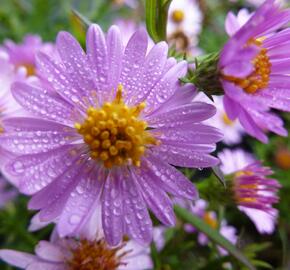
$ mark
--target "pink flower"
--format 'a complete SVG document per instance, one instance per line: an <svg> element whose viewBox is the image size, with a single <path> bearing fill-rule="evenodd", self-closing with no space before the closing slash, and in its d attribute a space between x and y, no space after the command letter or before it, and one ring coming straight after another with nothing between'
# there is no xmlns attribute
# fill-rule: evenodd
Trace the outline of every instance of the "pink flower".
<svg viewBox="0 0 290 270"><path fill-rule="evenodd" d="M221 74L221 82L225 93L223 103L229 119L234 120L238 118L247 133L266 143L268 139L265 133L271 131L282 136L287 136L287 131L283 126L283 121L275 114L269 111L272 108L284 111L290 111L290 91L289 84L290 80L289 43L290 33L289 29L278 31L282 26L286 25L290 20L290 10L281 10L278 4L273 0L267 0L238 31L236 31L241 24L239 20L235 18L232 13L229 14L226 23L228 32L233 35L224 47L221 52L218 66Z"/></svg>
<svg viewBox="0 0 290 270"><path fill-rule="evenodd" d="M277 193L280 187L280 185L277 180L269 178L267 177L273 173L269 168L262 166L261 162L257 161L249 154L240 149L235 150L233 151L226 149L218 155L221 161L221 168L224 174L228 175L232 173L233 177L232 188L234 193L234 197L241 211L245 212L255 224L257 229L261 233L272 233L275 229L275 225L278 214L277 210L273 208L273 204L277 203L279 199Z"/></svg>
<svg viewBox="0 0 290 270"><path fill-rule="evenodd" d="M17 68L22 67L26 69L27 76L36 75L36 54L39 50L49 54L54 54L54 45L51 43L47 43L43 42L40 36L36 35L28 35L24 37L24 38L22 43L18 44L10 40L5 40L3 49L7 52L9 56L10 62L12 64Z"/></svg>

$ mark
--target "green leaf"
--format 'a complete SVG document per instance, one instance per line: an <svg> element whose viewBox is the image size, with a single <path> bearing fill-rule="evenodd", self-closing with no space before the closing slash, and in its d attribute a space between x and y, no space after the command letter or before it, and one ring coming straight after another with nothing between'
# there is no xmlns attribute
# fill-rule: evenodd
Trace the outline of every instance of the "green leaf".
<svg viewBox="0 0 290 270"><path fill-rule="evenodd" d="M175 211L178 217L194 226L197 229L208 236L208 238L226 250L240 262L246 266L251 270L255 270L256 269L242 253L230 242L225 238L217 231L213 229L201 219L198 217L193 215L185 209L182 208L178 206L175 206Z"/></svg>
<svg viewBox="0 0 290 270"><path fill-rule="evenodd" d="M152 39L156 42L163 41L161 40L166 40L166 30L168 11L169 6L172 0L146 0L146 24L147 30Z"/></svg>
<svg viewBox="0 0 290 270"><path fill-rule="evenodd" d="M73 16L74 16L78 19L80 23L82 23L85 28L87 28L92 24L88 18L87 18L78 11L74 9L72 9Z"/></svg>

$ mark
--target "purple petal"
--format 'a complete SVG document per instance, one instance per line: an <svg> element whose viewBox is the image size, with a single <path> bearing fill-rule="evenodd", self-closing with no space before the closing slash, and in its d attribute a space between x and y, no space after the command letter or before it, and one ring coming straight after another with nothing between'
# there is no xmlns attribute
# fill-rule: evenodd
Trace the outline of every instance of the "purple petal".
<svg viewBox="0 0 290 270"><path fill-rule="evenodd" d="M57 229L60 235L69 235L71 234L85 223L87 218L91 216L93 210L95 210L93 206L95 205L96 201L98 201L100 192L101 192L103 183L104 182L103 175L100 171L98 166L95 166L95 168L81 179L76 188L70 195L63 211L60 217L57 225Z"/></svg>
<svg viewBox="0 0 290 270"><path fill-rule="evenodd" d="M236 16L231 12L229 12L226 17L225 22L225 28L228 35L231 36L233 35L239 30L240 26L240 25L238 21Z"/></svg>
<svg viewBox="0 0 290 270"><path fill-rule="evenodd" d="M3 120L3 124L5 131L0 137L1 146L8 151L18 154L32 154L46 152L60 147L71 143L78 138L77 134L73 129L54 122L49 121L40 119L32 118L21 118L16 117L14 118L8 118Z"/></svg>
<svg viewBox="0 0 290 270"><path fill-rule="evenodd" d="M123 175L122 180L122 189L124 201L124 218L126 229L126 231L129 235L133 239L142 244L149 244L152 240L152 222L150 217L145 203L141 194L140 190L137 186L135 180L128 171L125 171L121 174Z"/></svg>
<svg viewBox="0 0 290 270"><path fill-rule="evenodd" d="M122 71L120 79L120 83L125 87L126 93L125 99L128 100L135 97L138 90L143 86L143 82L142 78L145 59L147 49L148 41L148 37L146 31L143 29L139 29L141 30L136 31L130 39L125 49L124 56L122 62Z"/></svg>
<svg viewBox="0 0 290 270"><path fill-rule="evenodd" d="M11 159L5 164L4 169L5 174L14 179L16 179L19 183L19 187L20 191L26 194L33 194L37 192L44 187L51 183L55 178L63 173L67 168L77 157L71 154L77 152L81 153L78 147L73 145L67 145L51 151L44 153L29 155L25 155L21 156Z"/></svg>
<svg viewBox="0 0 290 270"><path fill-rule="evenodd" d="M252 72L254 68L252 63L247 61L235 61L237 62L232 62L225 67L223 68L223 72L225 75L232 76L236 77L241 78L248 76Z"/></svg>
<svg viewBox="0 0 290 270"><path fill-rule="evenodd" d="M60 199L66 197L66 201L71 192L80 180L80 176L83 172L85 170L83 162L79 162L80 158L75 160L68 165L67 164L67 169L63 174L56 177L54 181L34 195L29 203L29 209L41 209L50 205L54 203Z"/></svg>
<svg viewBox="0 0 290 270"><path fill-rule="evenodd" d="M185 61L181 61L176 65L169 69L163 76L156 84L151 91L146 100L147 105L146 110L150 112L151 113L158 108L171 97L178 88L179 86L179 78L185 76L187 69L187 64Z"/></svg>
<svg viewBox="0 0 290 270"><path fill-rule="evenodd" d="M25 270L37 270L35 269L44 270L64 270L65 264L66 263L55 263L39 262L35 262L28 266L29 267Z"/></svg>
<svg viewBox="0 0 290 270"><path fill-rule="evenodd" d="M77 90L81 95L83 100L85 99L93 105L95 101L93 96L91 95L91 91L95 90L95 86L92 80L92 76L86 56L83 50L77 40L73 36L66 32L60 32L57 37L56 44L57 49L64 65L66 67L66 71L69 76L68 77L73 88Z"/></svg>
<svg viewBox="0 0 290 270"><path fill-rule="evenodd" d="M225 95L223 98L223 102L224 108L226 112L228 117L233 121L234 120L238 117L240 109L240 105L229 97Z"/></svg>
<svg viewBox="0 0 290 270"><path fill-rule="evenodd" d="M73 108L73 107L55 93L53 93L48 90L38 87L30 85L21 82L17 82L12 86L12 90L13 95L17 102L27 110L43 118L71 125L75 122L74 120L78 114Z"/></svg>
<svg viewBox="0 0 290 270"><path fill-rule="evenodd" d="M42 53L37 53L37 63L39 68L41 72L40 73L41 77L44 81L47 80L54 90L68 102L80 111L85 111L86 107L87 107L85 102L83 98L84 94L79 90L77 85L74 83L75 78L69 74L63 65L59 63L56 63L53 59L46 55Z"/></svg>
<svg viewBox="0 0 290 270"><path fill-rule="evenodd" d="M183 174L176 169L153 155L150 155L146 160L149 166L148 167L156 177L160 186L166 191L177 197L185 198L187 199L194 200L198 198L198 192L194 184L189 181Z"/></svg>
<svg viewBox="0 0 290 270"><path fill-rule="evenodd" d="M12 265L18 267L25 269L29 266L28 265L35 261L37 261L37 257L33 255L27 253L15 251L13 250L8 250L2 249L4 250L0 250L0 258L7 263Z"/></svg>
<svg viewBox="0 0 290 270"><path fill-rule="evenodd" d="M155 137L165 142L172 143L177 145L179 143L184 144L195 145L199 145L203 144L208 145L212 148L212 143L218 142L223 138L223 134L215 127L209 126L202 124L196 124L188 125L190 124L186 124L175 127L168 127L156 128L150 132L155 135Z"/></svg>
<svg viewBox="0 0 290 270"><path fill-rule="evenodd" d="M121 187L121 180L119 175L117 175L117 172L111 172L108 176L105 183L103 192L102 197L102 222L104 230L105 238L109 245L115 246L119 244L122 240L124 232L123 213L123 197Z"/></svg>
<svg viewBox="0 0 290 270"><path fill-rule="evenodd" d="M217 165L219 162L219 160L211 155L205 154L201 152L194 152L194 149L182 148L176 147L173 145L162 145L158 147L158 150L154 154L160 158L164 161L169 163L175 166L195 168L199 168L210 167Z"/></svg>
<svg viewBox="0 0 290 270"><path fill-rule="evenodd" d="M47 241L40 241L36 247L35 250L36 255L42 259L47 261L56 262L64 262L65 258L65 255L61 247L51 243Z"/></svg>
<svg viewBox="0 0 290 270"><path fill-rule="evenodd" d="M193 102L195 103L190 103L180 107L176 107L172 109L162 113L155 113L147 117L150 127L157 127L168 126L166 127L175 126L179 126L185 123L191 123L200 122L206 120L214 115L215 115L216 111L215 107L209 104L201 102Z"/></svg>
<svg viewBox="0 0 290 270"><path fill-rule="evenodd" d="M162 42L155 44L146 57L144 63L144 68L142 77L139 78L142 84L139 89L135 89L134 96L129 102L135 104L137 104L145 100L147 96L155 85L159 80L164 71L164 67L167 60L168 46L166 42Z"/></svg>
<svg viewBox="0 0 290 270"><path fill-rule="evenodd" d="M148 172L149 171L142 167L140 169L136 169L132 172L135 178L135 179L139 186L142 193L144 199L147 205L159 220L164 224L168 226L175 226L175 217L173 209L173 205L172 202L168 196L155 182L156 176Z"/></svg>
<svg viewBox="0 0 290 270"><path fill-rule="evenodd" d="M122 64L121 66L123 55L123 45L119 28L115 26L111 26L107 34L106 45L107 43L108 53L108 64L109 70L108 75L109 91L114 90L116 90L119 82L121 72Z"/></svg>
<svg viewBox="0 0 290 270"><path fill-rule="evenodd" d="M258 126L249 114L244 110L244 109L240 111L239 118L241 124L245 129L251 136L255 137L264 143L266 143L268 142L268 138L267 137L264 133L262 129Z"/></svg>
<svg viewBox="0 0 290 270"><path fill-rule="evenodd" d="M193 84L186 84L182 86L176 91L175 92L170 99L161 105L159 109L154 112L154 115L169 111L176 108L177 107L181 107L187 104L189 104L195 102L193 100L197 93L197 91Z"/></svg>
<svg viewBox="0 0 290 270"><path fill-rule="evenodd" d="M108 73L109 69L108 64L108 54L106 42L104 34L100 27L96 24L92 24L89 28L87 35L87 41L86 41L88 61L92 69L92 73L94 74L93 79L97 87L98 91L98 96L101 104L106 100L108 100L108 89L111 90L103 84L108 84Z"/></svg>

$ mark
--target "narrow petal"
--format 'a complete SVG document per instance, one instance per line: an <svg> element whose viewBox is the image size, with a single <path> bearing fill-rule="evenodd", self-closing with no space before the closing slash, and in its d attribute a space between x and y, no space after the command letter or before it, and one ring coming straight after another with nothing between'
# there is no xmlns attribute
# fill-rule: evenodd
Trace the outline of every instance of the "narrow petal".
<svg viewBox="0 0 290 270"><path fill-rule="evenodd" d="M2 249L4 250L0 250L0 258L7 263L20 268L26 269L32 262L37 261L37 257L33 255L27 253L15 251L13 250L8 250Z"/></svg>
<svg viewBox="0 0 290 270"><path fill-rule="evenodd" d="M108 87L104 87L104 85L108 84L108 75L109 71L108 62L108 52L104 33L98 25L92 24L89 28L87 35L87 41L86 41L88 61L92 69L92 73L94 74L93 79L95 83L98 90L98 96L101 104L108 99Z"/></svg>
<svg viewBox="0 0 290 270"><path fill-rule="evenodd" d="M120 82L124 87L126 91L126 97L125 95L126 100L130 100L131 96L136 96L136 90L143 86L143 82L142 78L145 58L147 49L148 41L148 35L144 29L139 29L141 30L136 31L130 39L125 49L125 50L122 62L122 71L120 79Z"/></svg>
<svg viewBox="0 0 290 270"><path fill-rule="evenodd" d="M144 72L140 80L142 80L142 84L139 89L135 89L134 94L134 98L133 95L130 101L129 99L129 103L136 104L144 101L155 85L159 80L163 73L167 59L168 51L168 46L166 42L161 42L153 46L153 47L149 52L145 59L144 64Z"/></svg>
<svg viewBox="0 0 290 270"><path fill-rule="evenodd" d="M12 91L13 95L17 102L27 110L32 113L43 118L51 120L70 125L74 125L74 120L78 114L69 103L68 103L56 94L43 88L38 87L30 85L20 82L16 82L12 87Z"/></svg>
<svg viewBox="0 0 290 270"><path fill-rule="evenodd" d="M108 176L105 183L102 197L102 219L105 237L106 241L111 245L114 246L118 245L121 241L124 233L123 212L123 196L121 188L121 180L119 175L117 175L117 172L111 172Z"/></svg>
<svg viewBox="0 0 290 270"><path fill-rule="evenodd" d="M22 193L27 194L33 194L37 192L49 184L57 177L63 173L67 168L77 157L72 154L80 151L78 146L71 145L67 145L51 151L44 153L35 154L29 155L24 155L11 159L5 164L4 169L4 173L10 177L17 180L19 183L19 188Z"/></svg>
<svg viewBox="0 0 290 270"><path fill-rule="evenodd" d="M186 149L182 148L174 147L174 145L168 146L170 145L162 145L158 147L158 152L157 150L154 154L156 155L163 160L175 166L195 168L200 168L211 167L216 165L220 162L219 161L218 159L208 154L205 154L201 152L196 152L195 153L193 149Z"/></svg>
<svg viewBox="0 0 290 270"><path fill-rule="evenodd" d="M189 181L183 174L176 169L170 165L162 161L158 158L151 154L146 160L148 164L148 167L156 177L155 179L158 179L159 185L166 191L177 197L186 198L186 199L195 200L198 198L198 192L194 184Z"/></svg>
<svg viewBox="0 0 290 270"><path fill-rule="evenodd" d="M147 112L151 113L158 108L171 97L178 88L179 86L179 78L185 76L187 69L187 64L185 61L181 61L176 65L169 69L159 81L155 85L146 99L147 107L146 106Z"/></svg>
<svg viewBox="0 0 290 270"><path fill-rule="evenodd" d="M119 28L115 26L113 26L108 30L106 42L108 51L108 68L109 66L108 81L109 85L108 86L108 91L116 90L119 82L120 80L120 76L122 67L123 51L123 45Z"/></svg>
<svg viewBox="0 0 290 270"><path fill-rule="evenodd" d="M80 93L81 93L82 99L87 99L87 102L91 102L91 105L94 105L94 101L95 101L91 95L91 91L95 89L95 86L92 80L92 74L90 70L88 62L85 53L76 39L70 34L66 32L60 32L57 37L56 44L57 49L64 65L66 67L66 71L69 75L70 83L73 87L75 89Z"/></svg>
<svg viewBox="0 0 290 270"><path fill-rule="evenodd" d="M258 139L264 143L266 143L268 142L268 138L267 137L264 133L262 129L256 124L252 118L245 110L241 110L240 112L239 119L241 124L249 134Z"/></svg>
<svg viewBox="0 0 290 270"><path fill-rule="evenodd" d="M3 120L4 132L0 137L1 146L8 151L13 153L20 154L33 154L46 152L60 147L71 143L79 137L76 137L76 132L70 128L54 122L33 118L21 118L16 117Z"/></svg>
<svg viewBox="0 0 290 270"><path fill-rule="evenodd" d="M41 259L53 262L64 262L65 260L65 255L62 249L58 246L47 241L40 241L36 247L35 250L36 255L40 257Z"/></svg>
<svg viewBox="0 0 290 270"><path fill-rule="evenodd" d="M123 171L122 183L122 187L124 200L124 218L126 229L126 233L128 233L131 238L135 240L141 244L147 244L151 243L152 239L152 222L148 212L147 207L144 201L140 190L136 183L135 179L131 175L128 171Z"/></svg>
<svg viewBox="0 0 290 270"><path fill-rule="evenodd" d="M81 179L75 189L70 195L63 211L60 217L57 225L57 229L60 235L71 234L85 223L87 216L91 216L92 212L92 207L99 198L100 193L102 189L103 181L104 183L103 175L100 171L99 167L95 165L95 168Z"/></svg>
<svg viewBox="0 0 290 270"><path fill-rule="evenodd" d="M175 217L173 209L173 205L172 202L166 193L156 184L154 180L157 177L148 172L145 168L141 167L142 168L133 171L134 175L136 181L140 187L143 197L147 205L159 220L164 224L168 226L175 226Z"/></svg>
<svg viewBox="0 0 290 270"><path fill-rule="evenodd" d="M185 123L191 123L200 122L206 120L214 115L215 115L216 111L215 107L209 104L201 102L193 102L180 107L176 107L171 110L161 113L156 113L152 115L147 118L149 123L152 127L172 126L176 126L181 125Z"/></svg>

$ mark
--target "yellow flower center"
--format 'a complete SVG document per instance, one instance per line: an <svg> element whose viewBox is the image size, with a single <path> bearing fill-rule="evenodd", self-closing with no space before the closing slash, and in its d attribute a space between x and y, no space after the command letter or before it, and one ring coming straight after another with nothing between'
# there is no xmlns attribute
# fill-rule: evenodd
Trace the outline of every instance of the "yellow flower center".
<svg viewBox="0 0 290 270"><path fill-rule="evenodd" d="M240 184L238 180L236 180L237 184L235 190L236 190L235 195L236 200L238 204L256 202L257 200L256 198L251 196L252 194L253 196L257 194L258 186L257 184ZM245 176L249 176L253 175L253 172L244 170L242 170L235 173L235 177ZM247 196L245 196L245 194L239 192L240 190L247 191Z"/></svg>
<svg viewBox="0 0 290 270"><path fill-rule="evenodd" d="M212 216L210 212L205 212L203 216L203 218L204 222L214 229L217 229L218 225L217 220L213 217Z"/></svg>
<svg viewBox="0 0 290 270"><path fill-rule="evenodd" d="M223 112L222 119L223 121L226 125L231 126L235 123L234 122L228 118L228 116L224 113Z"/></svg>
<svg viewBox="0 0 290 270"><path fill-rule="evenodd" d="M261 47L262 45L262 41L258 40L251 40L247 43L250 44L254 44L260 47L260 51L257 55L252 61L253 67L254 65L254 70L250 75L245 78L238 78L231 76L223 75L223 78L229 81L234 83L238 86L242 88L245 92L249 94L253 94L257 92L257 91L267 87L269 82L269 79L271 71L271 63L269 58L267 54L267 49Z"/></svg>
<svg viewBox="0 0 290 270"><path fill-rule="evenodd" d="M181 23L184 19L185 15L183 11L178 9L176 11L175 9L172 13L172 17L171 15L173 21L176 23Z"/></svg>
<svg viewBox="0 0 290 270"><path fill-rule="evenodd" d="M77 247L72 250L73 255L71 259L66 262L70 270L115 270L125 264L121 262L122 258L130 252L124 252L117 255L119 251L123 246L116 248L109 248L104 240L96 241L91 242L87 240L82 240Z"/></svg>
<svg viewBox="0 0 290 270"><path fill-rule="evenodd" d="M85 142L90 147L90 156L94 159L102 162L106 168L110 168L114 166L129 165L141 166L141 157L143 156L148 145L157 145L158 142L147 129L147 122L138 118L145 107L145 103L141 103L135 106L127 107L122 98L122 85L119 85L115 99L110 103L104 103L102 107L98 108L90 107L87 111L87 117L83 123L76 123L75 128L77 129L78 133L82 135Z"/></svg>

